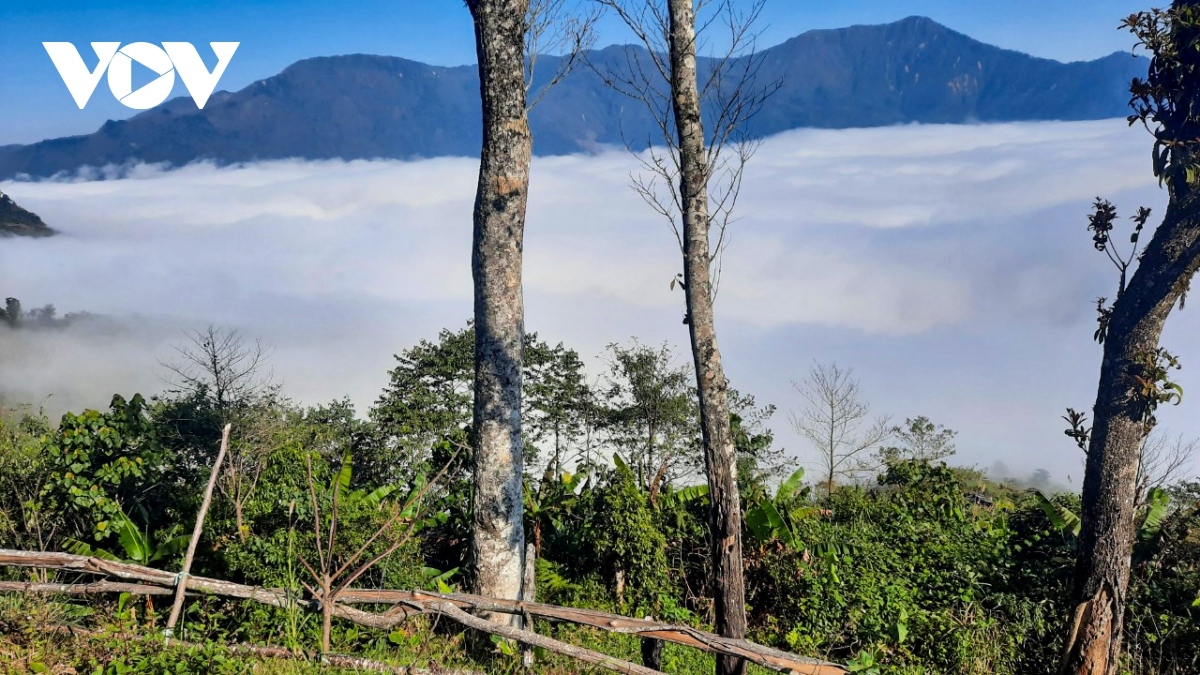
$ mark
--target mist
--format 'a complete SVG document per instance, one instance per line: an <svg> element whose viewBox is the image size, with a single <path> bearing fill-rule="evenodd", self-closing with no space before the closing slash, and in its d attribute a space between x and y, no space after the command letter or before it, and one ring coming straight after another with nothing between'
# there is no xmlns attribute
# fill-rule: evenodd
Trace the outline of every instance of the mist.
<svg viewBox="0 0 1200 675"><path fill-rule="evenodd" d="M750 166L724 263L717 304L719 334L731 384L780 409L772 423L777 442L804 459L808 450L788 426L786 413L800 405L790 381L802 378L814 360L853 367L875 412L901 420L922 414L959 431L957 463L988 467L1000 461L1015 473L1040 468L1077 487L1083 455L1062 432L1064 408L1089 409L1094 398L1101 349L1092 340L1095 298L1115 294L1116 274L1093 248L1085 225L1090 203L1097 195L1112 200L1126 217L1143 204L1160 212L1166 198L1149 171L1149 137L1119 120L1094 122L900 127L858 130L798 130L767 139ZM153 393L164 389L162 366L187 330L217 323L274 345L272 365L288 396L313 404L348 395L364 412L385 385L394 354L444 328L462 327L471 314L470 238L477 160L445 158L416 161L277 161L237 166L135 167L121 179L0 183L2 189L62 233L48 240L0 239L0 296L17 296L28 309L53 302L61 312L86 310L106 318L51 331L0 331L0 400L44 405L52 413L106 405L112 394ZM668 286L682 264L671 228L628 187L639 162L622 150L598 154L534 159L525 252L526 328L577 349L594 367L606 344L631 338L686 346L682 293ZM1187 309L1171 317L1163 344L1183 358L1183 389L1200 382L1192 365L1200 321ZM1200 435L1195 403L1188 398L1158 416L1171 433Z"/></svg>

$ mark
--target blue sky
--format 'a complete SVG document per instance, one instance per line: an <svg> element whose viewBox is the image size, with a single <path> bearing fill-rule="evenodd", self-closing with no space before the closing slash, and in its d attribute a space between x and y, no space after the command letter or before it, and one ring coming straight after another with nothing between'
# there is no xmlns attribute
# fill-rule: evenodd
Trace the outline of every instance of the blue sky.
<svg viewBox="0 0 1200 675"><path fill-rule="evenodd" d="M216 0L193 2L162 0L2 0L0 10L0 145L93 131L106 119L128 117L133 113L106 96L103 84L85 110L78 111L41 45L42 41L69 41L79 46L86 59L94 58L85 44L94 41L146 42L181 41L195 42L212 67L207 41L242 42L218 88L234 90L275 73L301 58L349 53L389 54L440 65L458 65L475 61L470 18L461 0ZM1128 36L1116 29L1121 18L1148 5L1142 0L1081 0L977 2L973 0L843 0L835 3L806 0L768 0L763 17L763 45L775 44L810 29L839 27L859 23L884 23L912 15L924 15L985 42L1059 60L1090 60L1132 46ZM601 26L600 44L624 41L626 36L610 21ZM176 96L185 94L178 82Z"/></svg>

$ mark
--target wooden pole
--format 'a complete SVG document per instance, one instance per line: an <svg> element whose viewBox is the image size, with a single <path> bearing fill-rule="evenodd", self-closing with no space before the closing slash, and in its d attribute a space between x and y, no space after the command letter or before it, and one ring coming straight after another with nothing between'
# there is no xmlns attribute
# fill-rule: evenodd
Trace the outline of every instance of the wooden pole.
<svg viewBox="0 0 1200 675"><path fill-rule="evenodd" d="M198 543L202 533L204 520L212 499L214 488L220 472L220 468L229 446L231 425L227 424L223 430L219 452L213 466L203 499L197 517L192 536L189 542L182 569L177 577L174 601L163 636L168 638L172 637L176 625L180 616L184 600L188 577Z"/></svg>
<svg viewBox="0 0 1200 675"><path fill-rule="evenodd" d="M526 546L524 575L522 593L522 602L536 602L536 559L537 553L535 545L531 543ZM533 649L527 645L522 650L522 665L527 670L533 670L535 658ZM522 616L522 628L530 632L536 632L532 616L526 611Z"/></svg>
<svg viewBox="0 0 1200 675"><path fill-rule="evenodd" d="M662 670L662 659L663 641L655 638L643 637L641 640L641 649L643 665L654 670ZM645 616L644 620L649 621L653 621L653 616Z"/></svg>

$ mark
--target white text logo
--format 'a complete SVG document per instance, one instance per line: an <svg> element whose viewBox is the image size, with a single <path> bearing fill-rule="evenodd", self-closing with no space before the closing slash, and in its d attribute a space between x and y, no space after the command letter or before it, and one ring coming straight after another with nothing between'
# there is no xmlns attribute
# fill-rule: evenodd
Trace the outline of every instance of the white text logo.
<svg viewBox="0 0 1200 675"><path fill-rule="evenodd" d="M96 69L89 70L75 46L67 42L43 42L44 46L78 107L83 110L106 70L109 88L118 101L130 108L144 110L157 106L169 97L173 89L177 72L198 108L202 109L214 90L240 42L215 42L209 43L217 58L217 65L210 73L193 44L183 42L163 42L162 47L146 42L131 43L122 47L120 42L92 42L91 46L98 59ZM158 74L157 78L134 91L131 87L134 61Z"/></svg>

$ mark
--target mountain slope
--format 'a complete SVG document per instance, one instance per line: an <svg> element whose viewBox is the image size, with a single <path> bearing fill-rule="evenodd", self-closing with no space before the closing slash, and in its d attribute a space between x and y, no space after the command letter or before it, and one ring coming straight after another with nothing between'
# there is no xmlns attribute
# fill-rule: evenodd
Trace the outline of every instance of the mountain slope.
<svg viewBox="0 0 1200 675"><path fill-rule="evenodd" d="M351 55L305 59L236 93L220 92L199 112L189 98L176 99L124 121L110 121L91 135L48 140L30 145L0 147L0 180L24 174L38 178L88 165L99 166L139 161L183 164L203 157L223 162L284 158L405 158L477 154L481 139L477 73L474 66L436 67L396 57ZM811 31L762 52L759 83L779 82L780 88L748 126L758 137L798 127L845 128L915 122L946 123L985 121L1098 119L1125 115L1129 79L1146 71L1146 60L1119 53L1095 61L1064 64L986 45L920 16L889 24ZM613 47L588 53L594 68L580 67L556 87L530 112L537 154L561 154L591 150L599 144L642 143L653 136L653 125L642 106L607 87L600 75L643 53L633 48ZM534 89L555 71L557 58L545 57L539 60Z"/></svg>
<svg viewBox="0 0 1200 675"><path fill-rule="evenodd" d="M43 237L55 234L37 215L19 206L6 194L0 191L0 238L8 236L20 236Z"/></svg>

